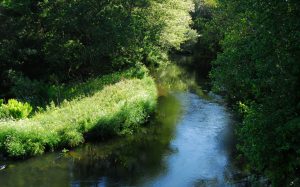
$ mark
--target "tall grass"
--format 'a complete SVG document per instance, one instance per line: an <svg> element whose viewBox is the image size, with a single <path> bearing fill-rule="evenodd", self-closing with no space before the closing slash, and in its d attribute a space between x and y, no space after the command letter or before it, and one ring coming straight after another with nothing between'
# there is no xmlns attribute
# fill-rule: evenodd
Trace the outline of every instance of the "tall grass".
<svg viewBox="0 0 300 187"><path fill-rule="evenodd" d="M117 83L121 80L135 78L141 79L149 73L147 68L143 66L139 66L137 67L128 69L124 71L116 72L112 74L105 75L101 77L97 78L93 78L83 83L77 83L73 85L71 85L59 87L54 88L53 91L56 93L50 94L49 100L57 100L62 101L66 99L68 100L84 96L88 96L92 95L100 90L105 86L111 84Z"/></svg>
<svg viewBox="0 0 300 187"><path fill-rule="evenodd" d="M156 87L153 80L147 75L140 79L135 78L129 79L124 79L117 83L111 85L103 86L111 81L104 81L107 79L115 79L108 76L88 82L86 85L80 85L76 90L90 89L90 96L63 103L58 107L48 107L46 111L35 114L32 118L15 121L12 120L0 122L0 151L5 155L14 158L24 157L37 155L63 147L74 147L85 141L85 135L92 133L100 137L105 136L111 136L129 134L133 133L136 128L147 120L149 114L153 112L156 104ZM97 83L102 90L96 91Z"/></svg>

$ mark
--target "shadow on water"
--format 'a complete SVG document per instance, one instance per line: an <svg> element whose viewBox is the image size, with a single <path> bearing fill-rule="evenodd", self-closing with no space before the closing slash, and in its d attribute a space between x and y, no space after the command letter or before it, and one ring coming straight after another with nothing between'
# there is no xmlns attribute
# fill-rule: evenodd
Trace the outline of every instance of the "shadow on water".
<svg viewBox="0 0 300 187"><path fill-rule="evenodd" d="M7 168L0 172L0 186L94 186L103 186L142 185L144 181L154 177L160 172L168 172L163 157L172 154L177 151L170 147L170 143L173 138L177 123L181 114L181 108L180 103L175 96L169 95L167 96L161 96L158 101L159 105L155 115L155 119L148 127L143 129L138 133L131 137L112 140L104 143L89 143L77 149L64 153L53 153L23 161L13 162L7 162Z"/></svg>
<svg viewBox="0 0 300 187"><path fill-rule="evenodd" d="M51 153L24 161L12 162L3 162L8 168L0 171L0 186L10 187L27 186L168 186L172 187L181 186L247 186L247 183L238 183L234 179L240 172L231 164L230 153L230 147L227 142L231 139L231 133L232 116L225 106L221 98L209 92L209 87L203 83L203 88L197 84L197 74L188 72L175 65L170 65L153 73L156 79L159 92L158 106L155 117L147 126L142 128L138 133L131 137L116 139L100 143L88 143L74 150L64 153Z"/></svg>

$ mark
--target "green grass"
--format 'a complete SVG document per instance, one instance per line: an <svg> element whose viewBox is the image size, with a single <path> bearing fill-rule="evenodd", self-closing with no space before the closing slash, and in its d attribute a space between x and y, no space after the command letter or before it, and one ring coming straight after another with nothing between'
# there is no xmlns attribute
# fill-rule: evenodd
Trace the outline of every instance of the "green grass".
<svg viewBox="0 0 300 187"><path fill-rule="evenodd" d="M81 97L90 96L94 94L100 90L105 86L111 84L113 84L125 79L137 78L142 79L143 77L148 75L148 69L143 66L139 66L141 67L131 68L124 71L116 72L112 74L105 75L101 77L95 78L93 78L85 82L81 83L77 83L65 86L62 85L58 86L51 87L48 91L49 92L47 97L49 101L53 101L57 104L61 103L64 100L68 100L77 99Z"/></svg>
<svg viewBox="0 0 300 187"><path fill-rule="evenodd" d="M59 148L68 147L74 147L84 142L86 134L93 134L101 137L131 134L142 124L146 121L150 113L154 111L156 104L157 93L155 84L152 78L146 75L141 76L140 79L136 78L117 80L124 76L115 75L107 76L98 79L92 80L73 89L75 94L80 93L88 93L89 96L63 103L58 107L49 107L46 111L35 114L32 118L16 121L10 120L0 122L0 152L9 157L16 158L32 156L41 154L47 151L52 151ZM129 73L127 77L132 77L132 73ZM112 82L118 82L114 84L106 85ZM81 91L84 89L88 89L88 91Z"/></svg>

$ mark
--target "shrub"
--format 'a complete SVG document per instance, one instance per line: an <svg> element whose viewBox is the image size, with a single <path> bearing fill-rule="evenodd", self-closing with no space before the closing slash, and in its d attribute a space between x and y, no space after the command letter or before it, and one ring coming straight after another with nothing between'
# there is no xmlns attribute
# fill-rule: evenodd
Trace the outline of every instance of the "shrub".
<svg viewBox="0 0 300 187"><path fill-rule="evenodd" d="M10 99L7 104L3 104L3 101L0 102L1 106L0 107L0 118L8 118L10 117L16 119L20 119L28 117L32 110L32 108L29 103L23 103L18 101L14 99Z"/></svg>

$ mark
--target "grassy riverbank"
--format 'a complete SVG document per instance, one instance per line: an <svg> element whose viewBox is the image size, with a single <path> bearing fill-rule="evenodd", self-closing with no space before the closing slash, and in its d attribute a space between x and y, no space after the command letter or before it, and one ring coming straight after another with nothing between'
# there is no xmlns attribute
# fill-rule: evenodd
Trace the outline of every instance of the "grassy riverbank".
<svg viewBox="0 0 300 187"><path fill-rule="evenodd" d="M146 121L148 117L154 110L157 96L155 83L147 74L128 71L124 73L117 73L97 79L91 80L86 83L70 88L66 92L72 93L77 99L63 102L60 106L49 106L46 111L37 113L30 118L17 121L12 120L8 120L0 122L0 152L9 157L16 158L32 156L41 154L47 151L52 151L59 148L68 147L74 147L85 141L85 136L91 133L100 137L121 135L133 133L135 129ZM84 97L81 95L89 95Z"/></svg>

